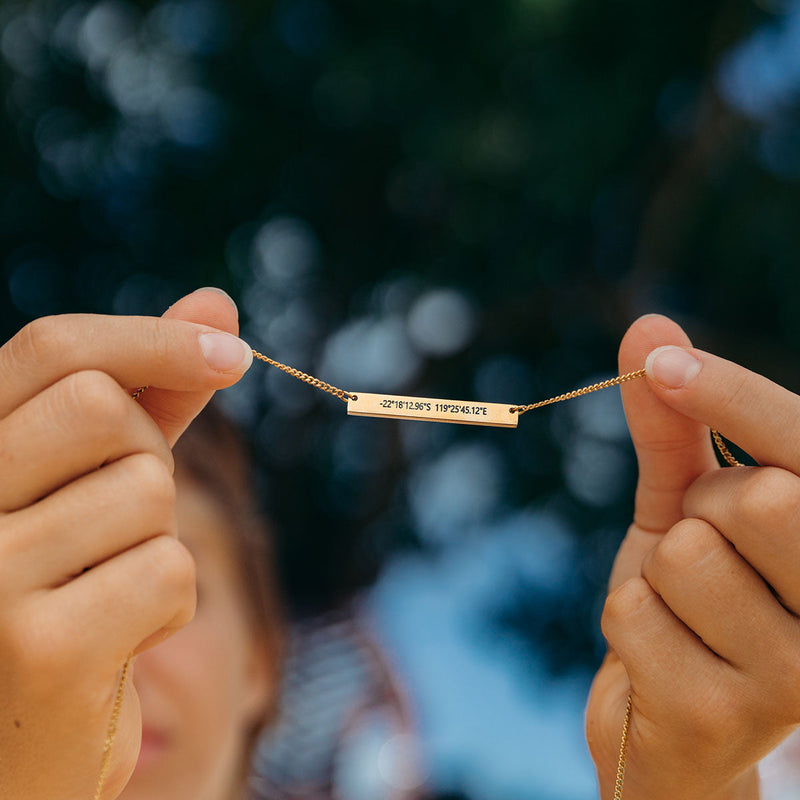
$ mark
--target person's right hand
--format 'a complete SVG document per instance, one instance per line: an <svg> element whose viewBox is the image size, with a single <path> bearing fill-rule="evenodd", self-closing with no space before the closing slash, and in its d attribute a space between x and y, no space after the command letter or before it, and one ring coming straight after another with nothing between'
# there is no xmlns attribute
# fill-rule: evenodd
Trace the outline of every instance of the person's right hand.
<svg viewBox="0 0 800 800"><path fill-rule="evenodd" d="M178 302L162 318L71 315L37 320L0 348L0 799L5 800L86 800L93 797L121 666L129 656L166 638L191 618L195 603L194 562L175 536L171 445L217 389L234 384L249 367L253 354L234 334L239 330L235 307L218 291L198 291ZM132 772L138 752L141 723L133 682L128 680L104 798L117 797ZM131 398L132 389L149 386L139 403Z"/></svg>

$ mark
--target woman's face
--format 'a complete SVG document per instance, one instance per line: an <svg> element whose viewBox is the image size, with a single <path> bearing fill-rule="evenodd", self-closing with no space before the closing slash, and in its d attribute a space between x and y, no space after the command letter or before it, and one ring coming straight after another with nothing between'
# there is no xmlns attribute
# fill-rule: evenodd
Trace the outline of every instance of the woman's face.
<svg viewBox="0 0 800 800"><path fill-rule="evenodd" d="M248 620L247 607L229 538L234 534L219 507L198 485L178 473L177 513L180 537L196 559L198 599L196 618L170 639L137 657L134 668L134 683L141 702L143 729L141 752L134 774L119 800L231 800L242 797L242 766L250 728L262 713L275 688L271 683L268 654L258 647Z"/></svg>

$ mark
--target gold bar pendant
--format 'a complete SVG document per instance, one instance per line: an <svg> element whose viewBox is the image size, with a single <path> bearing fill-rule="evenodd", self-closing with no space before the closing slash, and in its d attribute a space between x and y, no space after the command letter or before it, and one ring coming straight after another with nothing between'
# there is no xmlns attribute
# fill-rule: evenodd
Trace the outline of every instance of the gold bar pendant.
<svg viewBox="0 0 800 800"><path fill-rule="evenodd" d="M429 421L516 428L520 414L511 412L511 404L486 403L430 398L363 393L359 392L352 395L347 404L347 411L349 415L425 421Z"/></svg>

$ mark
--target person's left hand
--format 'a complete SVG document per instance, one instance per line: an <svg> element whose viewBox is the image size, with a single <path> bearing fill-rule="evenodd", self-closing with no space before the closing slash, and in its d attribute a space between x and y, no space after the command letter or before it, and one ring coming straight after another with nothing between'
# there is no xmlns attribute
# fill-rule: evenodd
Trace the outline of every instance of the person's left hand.
<svg viewBox="0 0 800 800"><path fill-rule="evenodd" d="M678 327L663 317L646 317L635 324L622 342L620 361L623 372L638 368L658 345L678 345L649 356L647 381L635 381L623 387L623 397L640 467L634 521L616 559L602 622L610 650L596 677L587 710L587 737L598 771L602 798L612 798L622 723L628 693L632 699L624 800L758 798L757 762L800 723L800 465L800 398L783 388L732 363L694 349ZM707 429L713 426L753 455L763 467L718 469Z"/></svg>
<svg viewBox="0 0 800 800"><path fill-rule="evenodd" d="M0 348L0 721L0 796L3 800L80 799L90 797L101 771L101 754L120 681L120 668L131 656L164 640L193 617L196 593L194 560L177 538L171 445L217 389L235 384L253 361L249 347L234 336L238 329L235 306L216 291L198 291L178 301L163 318L73 315L44 318L31 323ZM135 767L142 724L135 684L126 682L102 797L116 797ZM131 390L148 384L139 404L130 398Z"/></svg>

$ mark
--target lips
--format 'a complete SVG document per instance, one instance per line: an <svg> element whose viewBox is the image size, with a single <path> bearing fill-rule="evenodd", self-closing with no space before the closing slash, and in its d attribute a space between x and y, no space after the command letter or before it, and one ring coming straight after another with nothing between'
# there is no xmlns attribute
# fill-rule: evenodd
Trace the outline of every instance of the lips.
<svg viewBox="0 0 800 800"><path fill-rule="evenodd" d="M167 745L167 737L161 732L152 728L144 727L142 731L141 743L139 755L137 763L137 770L146 767L159 757L159 756L165 749Z"/></svg>

